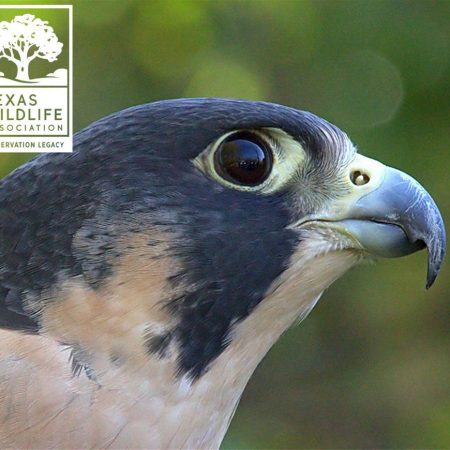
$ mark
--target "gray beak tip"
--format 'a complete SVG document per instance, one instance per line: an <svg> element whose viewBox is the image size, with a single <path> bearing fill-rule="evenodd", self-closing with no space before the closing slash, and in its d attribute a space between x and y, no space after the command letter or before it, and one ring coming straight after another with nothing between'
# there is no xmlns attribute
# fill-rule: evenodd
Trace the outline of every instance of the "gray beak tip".
<svg viewBox="0 0 450 450"><path fill-rule="evenodd" d="M432 201L427 203L424 209L430 223L430 230L427 235L424 235L424 241L426 244L428 252L428 259L427 276L426 289L429 289L434 283L440 271L446 252L446 235L444 223L441 215L435 203Z"/></svg>
<svg viewBox="0 0 450 450"><path fill-rule="evenodd" d="M434 283L440 271L441 267L445 254L445 243L440 248L439 255L437 259L433 260L429 256L427 275L426 289L428 290Z"/></svg>
<svg viewBox="0 0 450 450"><path fill-rule="evenodd" d="M432 285L433 285L435 281L437 276L437 272L433 271L433 272L428 271L427 278L426 287L425 285L426 290L430 289Z"/></svg>
<svg viewBox="0 0 450 450"><path fill-rule="evenodd" d="M403 227L411 242L423 242L427 248L428 254L426 289L429 289L433 285L440 270L445 255L446 245L446 234L443 219L439 210L436 204L428 192L415 180L411 177L395 169L388 168L386 180L393 188L391 192L391 200L398 209L399 222ZM402 201L406 207L402 209Z"/></svg>
<svg viewBox="0 0 450 450"><path fill-rule="evenodd" d="M427 279L426 285L425 287L427 291L434 283L437 276L437 273L432 273L429 271L428 270Z"/></svg>

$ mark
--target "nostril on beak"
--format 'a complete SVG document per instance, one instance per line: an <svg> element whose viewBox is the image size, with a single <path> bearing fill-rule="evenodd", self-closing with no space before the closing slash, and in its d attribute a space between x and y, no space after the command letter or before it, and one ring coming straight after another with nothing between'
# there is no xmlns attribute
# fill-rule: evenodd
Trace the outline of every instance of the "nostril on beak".
<svg viewBox="0 0 450 450"><path fill-rule="evenodd" d="M359 186L369 183L370 179L370 178L367 174L357 170L351 172L350 177L351 180L354 185Z"/></svg>

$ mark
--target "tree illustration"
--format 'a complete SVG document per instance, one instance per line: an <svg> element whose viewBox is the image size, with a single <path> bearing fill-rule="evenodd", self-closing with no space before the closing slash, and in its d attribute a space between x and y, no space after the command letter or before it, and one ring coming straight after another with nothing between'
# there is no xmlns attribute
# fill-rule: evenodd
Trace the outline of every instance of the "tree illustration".
<svg viewBox="0 0 450 450"><path fill-rule="evenodd" d="M40 19L31 14L24 14L26 15L17 16L10 22L4 21L0 22L0 58L5 58L14 63L17 67L17 72L16 79L22 81L29 81L29 74L28 70L30 62L37 58L48 60L50 62L56 61L62 50L63 44L59 42L57 37L52 27L47 22Z"/></svg>

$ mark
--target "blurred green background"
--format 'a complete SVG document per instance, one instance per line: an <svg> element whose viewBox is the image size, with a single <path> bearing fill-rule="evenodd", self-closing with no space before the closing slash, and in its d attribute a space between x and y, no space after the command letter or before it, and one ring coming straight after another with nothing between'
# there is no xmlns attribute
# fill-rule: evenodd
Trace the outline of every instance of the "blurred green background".
<svg viewBox="0 0 450 450"><path fill-rule="evenodd" d="M311 111L338 125L348 133L362 153L410 173L428 189L440 207L446 222L450 223L449 179L450 133L450 1L306 0L226 0L196 1L154 0L78 1L74 4L74 130L78 130L104 115L129 106L160 99L191 96L222 96L272 101ZM306 322L286 333L257 370L248 387L222 448L450 448L450 266L446 263L435 286L428 292L424 290L426 267L424 252L399 260L384 260L375 265L364 265L352 271L330 288ZM0 175L4 175L33 155L0 154Z"/></svg>

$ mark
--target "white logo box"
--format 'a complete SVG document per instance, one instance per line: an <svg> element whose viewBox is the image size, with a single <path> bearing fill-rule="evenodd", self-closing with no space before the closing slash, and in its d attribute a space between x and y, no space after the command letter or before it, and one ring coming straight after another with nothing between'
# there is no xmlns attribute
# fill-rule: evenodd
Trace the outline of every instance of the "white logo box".
<svg viewBox="0 0 450 450"><path fill-rule="evenodd" d="M73 54L72 44L73 30L72 5L0 5L0 153L11 152L72 152L73 120L72 94ZM51 9L58 10L66 22L68 34L62 39L47 20L41 18L39 12L43 18ZM52 69L47 73L30 76L30 67L36 60L45 60ZM64 53L69 66L57 60Z"/></svg>

